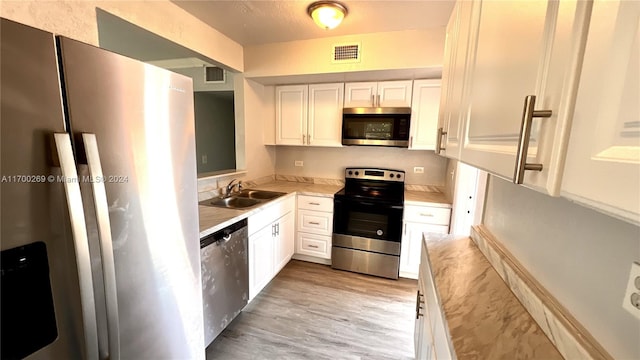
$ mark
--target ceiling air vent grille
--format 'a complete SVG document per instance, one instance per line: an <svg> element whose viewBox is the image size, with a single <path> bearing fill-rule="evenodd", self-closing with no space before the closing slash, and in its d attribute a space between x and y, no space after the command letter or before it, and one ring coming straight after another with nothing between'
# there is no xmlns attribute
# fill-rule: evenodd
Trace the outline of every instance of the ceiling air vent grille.
<svg viewBox="0 0 640 360"><path fill-rule="evenodd" d="M204 69L204 82L209 84L214 83L224 83L225 81L225 76L224 69L220 68L221 67L209 66L205 66Z"/></svg>
<svg viewBox="0 0 640 360"><path fill-rule="evenodd" d="M361 58L361 45L358 43L351 43L349 44L337 44L333 46L332 61L334 63L360 62Z"/></svg>

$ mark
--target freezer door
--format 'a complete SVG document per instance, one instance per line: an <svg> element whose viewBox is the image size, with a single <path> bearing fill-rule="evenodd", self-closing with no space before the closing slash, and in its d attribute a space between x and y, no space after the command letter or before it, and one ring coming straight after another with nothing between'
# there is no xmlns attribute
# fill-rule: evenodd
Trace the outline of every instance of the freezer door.
<svg viewBox="0 0 640 360"><path fill-rule="evenodd" d="M70 219L68 210L82 212L78 184L58 182L61 173L58 155L54 145L54 133L61 133L65 131L54 39L53 34L0 18L0 159L2 181L0 185L0 245L2 253L1 305L3 358L24 357L28 359L53 359L96 358L97 352L94 306L91 302L92 293L91 276L86 271L79 275L78 268L88 269L89 259L86 247L86 231L83 218ZM70 142L60 144L66 151L69 175L76 172ZM69 190L71 196L76 195L75 201L68 202L65 189ZM84 231L84 238L74 243L74 234L81 237ZM88 297L81 303L81 293ZM20 336L22 329L30 336ZM80 283L85 287L81 292Z"/></svg>
<svg viewBox="0 0 640 360"><path fill-rule="evenodd" d="M66 38L59 39L69 121L74 138L81 179L88 175L82 134L94 134L104 178L92 180L102 182L105 187L113 250L117 296L120 357L124 359L204 359L204 342L197 199L196 164L192 82L189 78ZM98 230L100 225L96 220L94 192L90 182L81 180L81 185L90 240L96 274L102 269ZM101 336L100 347L103 352L108 348L106 335L110 326L105 303L98 305L98 322ZM102 275L95 279L97 291L104 291Z"/></svg>

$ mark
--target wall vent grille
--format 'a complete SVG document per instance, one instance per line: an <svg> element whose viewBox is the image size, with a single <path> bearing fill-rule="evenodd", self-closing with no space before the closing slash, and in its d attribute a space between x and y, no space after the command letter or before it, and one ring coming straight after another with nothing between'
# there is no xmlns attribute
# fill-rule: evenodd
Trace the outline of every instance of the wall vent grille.
<svg viewBox="0 0 640 360"><path fill-rule="evenodd" d="M361 47L360 43L350 43L348 44L339 44L333 45L332 58L332 63L361 62Z"/></svg>
<svg viewBox="0 0 640 360"><path fill-rule="evenodd" d="M216 83L225 83L225 74L224 69L220 68L221 67L209 66L205 66L204 69L204 82L209 84Z"/></svg>

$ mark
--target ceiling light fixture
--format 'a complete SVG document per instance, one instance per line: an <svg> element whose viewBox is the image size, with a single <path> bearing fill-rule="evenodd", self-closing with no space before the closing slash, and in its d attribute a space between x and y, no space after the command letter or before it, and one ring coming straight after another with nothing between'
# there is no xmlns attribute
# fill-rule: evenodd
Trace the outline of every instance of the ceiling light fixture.
<svg viewBox="0 0 640 360"><path fill-rule="evenodd" d="M338 2L330 1L317 1L308 6L307 12L319 27L327 30L332 29L338 26L346 16L348 12L346 7Z"/></svg>

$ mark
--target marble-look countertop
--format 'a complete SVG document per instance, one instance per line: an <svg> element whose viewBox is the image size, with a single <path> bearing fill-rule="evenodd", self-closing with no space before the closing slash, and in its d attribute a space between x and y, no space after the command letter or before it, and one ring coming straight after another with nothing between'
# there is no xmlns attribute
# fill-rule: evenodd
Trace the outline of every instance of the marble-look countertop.
<svg viewBox="0 0 640 360"><path fill-rule="evenodd" d="M200 237L206 236L225 227L250 216L263 210L265 206L286 199L286 197L281 197L258 206L245 209L229 209L199 205L199 224ZM282 192L289 194L294 194L327 197L331 197L343 187L342 185L322 184L288 181L275 181L256 186L254 189ZM441 207L451 207L444 194L440 193L413 191L405 191L405 204L411 204L436 206Z"/></svg>
<svg viewBox="0 0 640 360"><path fill-rule="evenodd" d="M450 333L450 339L458 359L562 359L561 355L474 243L469 237L425 233L428 256L441 308Z"/></svg>
<svg viewBox="0 0 640 360"><path fill-rule="evenodd" d="M451 208L451 202L446 198L445 194L438 192L411 191L405 191L404 197L404 201L405 205L425 205L425 203L429 203L427 205L435 207L442 207Z"/></svg>
<svg viewBox="0 0 640 360"><path fill-rule="evenodd" d="M286 199L290 196L294 196L295 193L305 195L332 197L343 186L284 181L275 181L257 186L253 189L281 192L287 193L289 196L284 196L251 208L243 209L228 209L209 206L199 205L199 229L201 238L217 231L225 227L259 212L264 210L267 206Z"/></svg>

